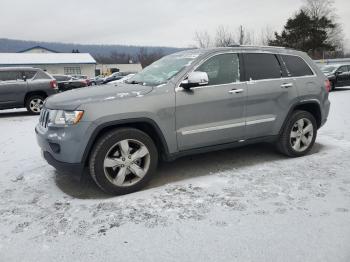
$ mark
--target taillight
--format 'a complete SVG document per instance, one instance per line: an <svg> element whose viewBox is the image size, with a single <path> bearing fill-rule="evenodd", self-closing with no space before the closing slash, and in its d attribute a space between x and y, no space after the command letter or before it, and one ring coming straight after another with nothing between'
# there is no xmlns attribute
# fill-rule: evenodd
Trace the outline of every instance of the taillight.
<svg viewBox="0 0 350 262"><path fill-rule="evenodd" d="M57 89L58 88L57 81L55 80L51 80L50 83L50 87L54 89Z"/></svg>
<svg viewBox="0 0 350 262"><path fill-rule="evenodd" d="M327 80L329 79L325 80L325 87L328 93L329 92L331 91L331 84L329 80Z"/></svg>

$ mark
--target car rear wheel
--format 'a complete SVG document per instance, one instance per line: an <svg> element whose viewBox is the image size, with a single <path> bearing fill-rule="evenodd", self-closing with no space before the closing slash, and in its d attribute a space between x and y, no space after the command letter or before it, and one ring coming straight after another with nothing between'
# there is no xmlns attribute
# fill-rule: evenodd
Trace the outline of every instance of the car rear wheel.
<svg viewBox="0 0 350 262"><path fill-rule="evenodd" d="M44 103L45 97L44 97L40 95L33 95L35 96L30 96L26 101L26 109L32 114L40 114L42 108Z"/></svg>
<svg viewBox="0 0 350 262"><path fill-rule="evenodd" d="M306 111L295 111L287 122L278 142L277 147L279 151L288 156L293 157L297 157L305 155L310 151L315 141L317 133L317 126L316 121L312 114Z"/></svg>
<svg viewBox="0 0 350 262"><path fill-rule="evenodd" d="M97 185L104 191L110 194L117 195L125 194L137 191L145 186L153 174L155 173L158 161L158 152L152 139L145 133L137 129L129 128L120 128L105 134L98 140L92 151L89 164L90 173Z"/></svg>

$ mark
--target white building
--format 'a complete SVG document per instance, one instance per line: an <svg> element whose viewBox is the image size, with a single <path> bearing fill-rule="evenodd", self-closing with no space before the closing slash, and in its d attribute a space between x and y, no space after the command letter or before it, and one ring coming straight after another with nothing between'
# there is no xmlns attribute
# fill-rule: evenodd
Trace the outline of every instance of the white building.
<svg viewBox="0 0 350 262"><path fill-rule="evenodd" d="M31 50L19 53L0 53L0 67L13 67L17 66L32 67L40 68L52 74L80 75L86 75L89 77L95 77L96 61L90 54L86 53L54 53L54 51L50 51L44 52L42 48L33 48Z"/></svg>
<svg viewBox="0 0 350 262"><path fill-rule="evenodd" d="M120 71L121 72L129 72L134 73L138 72L142 70L142 67L140 63L130 63L128 64L97 64L96 67L96 74L99 75L108 75L114 72Z"/></svg>

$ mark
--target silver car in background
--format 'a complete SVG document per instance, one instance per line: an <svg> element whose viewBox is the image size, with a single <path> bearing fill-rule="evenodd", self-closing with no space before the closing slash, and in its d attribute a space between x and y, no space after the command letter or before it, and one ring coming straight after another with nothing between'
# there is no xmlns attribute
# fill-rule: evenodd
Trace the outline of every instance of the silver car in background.
<svg viewBox="0 0 350 262"><path fill-rule="evenodd" d="M45 99L49 96L57 93L58 89L56 80L50 75L42 70L37 68L21 67L7 67L3 68L0 68L0 109L6 109L26 107L29 112L33 114L39 114L43 105Z"/></svg>

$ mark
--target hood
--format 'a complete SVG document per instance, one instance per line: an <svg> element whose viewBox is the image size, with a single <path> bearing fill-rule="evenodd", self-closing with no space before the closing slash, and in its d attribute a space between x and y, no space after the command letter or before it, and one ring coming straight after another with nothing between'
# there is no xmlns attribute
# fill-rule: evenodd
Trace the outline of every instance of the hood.
<svg viewBox="0 0 350 262"><path fill-rule="evenodd" d="M45 103L45 107L53 109L73 110L83 104L99 102L121 99L129 98L131 97L142 96L152 91L153 88L149 86L135 85L127 84L123 83L121 84L109 84L100 86L86 87L81 88L68 91L51 96L47 99Z"/></svg>

